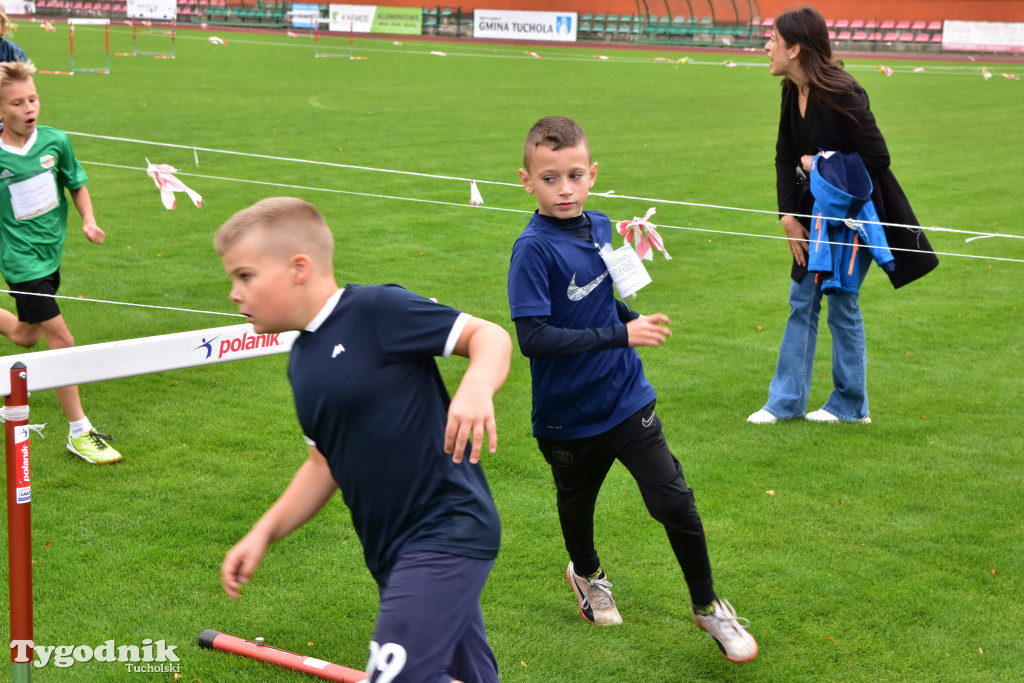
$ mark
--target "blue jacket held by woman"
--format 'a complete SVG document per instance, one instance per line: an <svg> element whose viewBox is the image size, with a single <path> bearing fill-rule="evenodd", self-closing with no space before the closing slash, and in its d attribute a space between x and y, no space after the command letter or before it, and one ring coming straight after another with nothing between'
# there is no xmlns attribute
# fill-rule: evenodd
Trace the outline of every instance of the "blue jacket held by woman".
<svg viewBox="0 0 1024 683"><path fill-rule="evenodd" d="M888 246L885 234L871 197L873 187L871 179L858 153L820 152L811 165L810 186L814 201L808 262L808 271L813 271L820 280L823 293L830 294L838 291L856 293L859 289L861 260L860 249L867 247L876 262L887 272L895 270L894 258Z"/></svg>

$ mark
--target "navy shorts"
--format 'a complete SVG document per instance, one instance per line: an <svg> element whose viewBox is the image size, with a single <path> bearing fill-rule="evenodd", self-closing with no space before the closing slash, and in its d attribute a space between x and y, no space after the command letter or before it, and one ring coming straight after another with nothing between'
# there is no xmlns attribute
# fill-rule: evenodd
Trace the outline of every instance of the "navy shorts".
<svg viewBox="0 0 1024 683"><path fill-rule="evenodd" d="M57 300L51 296L56 294L60 285L60 269L45 277L19 283L8 283L11 295L15 299L18 320L30 324L41 323L61 315ZM37 294L50 296L35 296Z"/></svg>
<svg viewBox="0 0 1024 683"><path fill-rule="evenodd" d="M499 683L497 662L487 641L480 604L480 596L494 561L424 551L415 551L402 556L392 569L387 585L380 590L380 604L366 669L372 683L451 683L452 679L472 683Z"/></svg>

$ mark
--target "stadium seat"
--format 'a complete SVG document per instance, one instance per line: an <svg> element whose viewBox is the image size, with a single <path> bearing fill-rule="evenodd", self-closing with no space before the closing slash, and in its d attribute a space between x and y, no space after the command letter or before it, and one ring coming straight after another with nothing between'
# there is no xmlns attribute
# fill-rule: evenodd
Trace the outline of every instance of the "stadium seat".
<svg viewBox="0 0 1024 683"><path fill-rule="evenodd" d="M899 38L899 34L894 31L889 31L884 34L882 41L889 43L889 42L896 42Z"/></svg>
<svg viewBox="0 0 1024 683"><path fill-rule="evenodd" d="M863 29L865 26L865 21L860 19L850 21L850 28L854 30L859 29Z"/></svg>
<svg viewBox="0 0 1024 683"><path fill-rule="evenodd" d="M875 32L871 32L868 36L867 40L870 42L876 42L882 40L882 34L876 31Z"/></svg>
<svg viewBox="0 0 1024 683"><path fill-rule="evenodd" d="M834 25L834 20L830 18L826 18L826 24L827 28L832 28Z"/></svg>
<svg viewBox="0 0 1024 683"><path fill-rule="evenodd" d="M774 17L766 17L761 19L761 26L766 27L772 27L774 23Z"/></svg>
<svg viewBox="0 0 1024 683"><path fill-rule="evenodd" d="M589 13L584 13L580 19L581 22L588 22L593 21L593 17L594 18L592 14L588 12Z"/></svg>
<svg viewBox="0 0 1024 683"><path fill-rule="evenodd" d="M830 40L835 40L837 35L835 31L831 30L828 31L828 36Z"/></svg>
<svg viewBox="0 0 1024 683"><path fill-rule="evenodd" d="M867 30L872 30L878 28L878 22L874 19L870 19L865 22L864 27Z"/></svg>
<svg viewBox="0 0 1024 683"><path fill-rule="evenodd" d="M904 31L909 30L911 26L911 22L907 20L901 20L896 24L895 29L898 31Z"/></svg>
<svg viewBox="0 0 1024 683"><path fill-rule="evenodd" d="M580 33L589 33L592 31L592 27L590 21L584 21L579 24L579 29L578 29Z"/></svg>
<svg viewBox="0 0 1024 683"><path fill-rule="evenodd" d="M868 40L868 34L864 31L857 31L853 33L851 40L855 42L863 42Z"/></svg>
<svg viewBox="0 0 1024 683"><path fill-rule="evenodd" d="M940 31L936 33L932 34L930 41L933 44L942 44L943 35Z"/></svg>
<svg viewBox="0 0 1024 683"><path fill-rule="evenodd" d="M926 27L928 31L941 31L943 27L943 21L931 21Z"/></svg>
<svg viewBox="0 0 1024 683"><path fill-rule="evenodd" d="M838 33L836 39L840 41L850 41L852 37L851 32L847 30L843 30Z"/></svg>
<svg viewBox="0 0 1024 683"><path fill-rule="evenodd" d="M879 27L882 31L892 31L895 27L895 21L891 20L884 20Z"/></svg>
<svg viewBox="0 0 1024 683"><path fill-rule="evenodd" d="M903 32L899 34L898 42L904 43L908 43L913 42L914 37L913 33L909 32Z"/></svg>
<svg viewBox="0 0 1024 683"><path fill-rule="evenodd" d="M849 20L845 19L840 19L835 22L834 26L837 30L849 28Z"/></svg>
<svg viewBox="0 0 1024 683"><path fill-rule="evenodd" d="M911 30L916 32L918 31L922 31L926 29L927 23L923 20L917 20L912 23L910 27Z"/></svg>
<svg viewBox="0 0 1024 683"><path fill-rule="evenodd" d="M920 32L915 36L914 41L916 43L927 44L930 40L930 35L925 32Z"/></svg>

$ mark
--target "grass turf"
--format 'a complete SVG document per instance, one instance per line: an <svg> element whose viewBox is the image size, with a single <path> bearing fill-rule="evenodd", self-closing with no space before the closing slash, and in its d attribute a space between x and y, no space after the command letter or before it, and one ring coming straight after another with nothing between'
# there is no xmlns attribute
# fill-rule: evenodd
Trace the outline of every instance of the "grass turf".
<svg viewBox="0 0 1024 683"><path fill-rule="evenodd" d="M670 440L699 499L719 591L750 619L762 653L749 665L734 666L691 624L685 590L662 530L648 516L628 474L614 467L598 503L597 537L626 624L616 629L596 629L582 622L563 577L565 563L549 475L530 435L529 363L519 355L497 400L500 446L485 467L503 519L504 545L482 601L503 681L845 680L1010 681L1019 677L1024 659L1020 535L1024 522L1019 355L1024 267L1020 262L946 256L936 273L895 293L878 272L863 289L873 425L745 424L765 398L787 310L788 256L775 220L773 156L780 92L761 55L696 54L679 66L679 53L357 39L358 60L314 59L311 39L273 34L221 34L227 45L210 44L210 32L179 30L175 60L112 57L111 75L37 76L44 124L79 133L179 144L176 148L72 135L107 241L100 247L85 242L73 212L64 262L62 295L232 313L227 280L210 245L213 230L231 214L265 196L294 193L317 204L335 231L340 282L396 282L511 329L504 285L510 246L536 205L519 187L481 183L485 207L470 207L468 182L220 154L206 148L515 184L526 129L540 116L565 113L583 123L600 169L596 192L764 210L760 213L592 196L587 206L623 220L654 206L673 261L656 259L636 307L671 315L674 337L662 348L641 351ZM114 467L91 468L64 452L64 417L51 391L32 396L32 422L48 422L47 439L34 439L35 642L42 644L140 644L146 637L176 645L184 681L300 680L298 674L196 648L198 632L213 628L357 668L365 661L377 597L341 500L273 548L237 604L219 590L222 555L275 499L304 457L281 356L83 386L84 407L96 424L109 424L126 461ZM926 63L924 74L901 62L887 79L869 62L848 60L869 93L899 177L923 224L1022 235L1017 209L1024 156L1019 137L1020 83L980 77L980 64ZM79 345L231 323L212 315L67 301L61 306ZM24 22L15 39L43 70L67 69L67 35ZM206 202L164 211L144 158L173 165ZM964 242L964 235L936 232L930 236L937 251L1024 260L1024 244L1004 238ZM92 662L35 670L37 680L121 681L130 678L123 665ZM822 330L810 407L822 404L830 388L828 331ZM76 66L102 62L102 33L83 26L76 31ZM111 53L130 51L130 28L111 30ZM440 362L449 387L458 381L464 361Z"/></svg>

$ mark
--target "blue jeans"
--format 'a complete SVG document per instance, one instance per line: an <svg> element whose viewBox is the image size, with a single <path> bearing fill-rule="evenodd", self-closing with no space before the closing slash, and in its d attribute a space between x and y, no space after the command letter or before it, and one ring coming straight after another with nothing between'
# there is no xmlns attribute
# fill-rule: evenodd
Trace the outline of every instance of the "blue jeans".
<svg viewBox="0 0 1024 683"><path fill-rule="evenodd" d="M768 400L763 409L779 419L790 419L803 416L807 407L812 378L822 295L821 288L812 273L807 273L800 282L792 282L789 297L791 309L782 340L775 374L770 384ZM837 292L828 296L827 321L833 338L832 369L834 388L823 408L843 421L859 421L868 415L866 380L866 343L858 293ZM860 269L861 284L871 263L862 261Z"/></svg>

